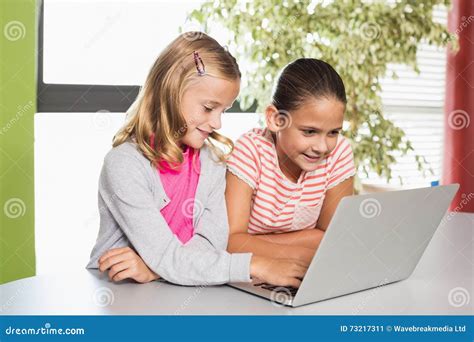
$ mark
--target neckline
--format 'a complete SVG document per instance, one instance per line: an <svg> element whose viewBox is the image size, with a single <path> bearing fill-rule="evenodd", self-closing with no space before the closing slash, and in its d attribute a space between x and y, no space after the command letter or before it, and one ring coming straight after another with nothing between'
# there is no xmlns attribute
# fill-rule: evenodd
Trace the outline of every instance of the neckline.
<svg viewBox="0 0 474 342"><path fill-rule="evenodd" d="M204 195L203 180L202 176L203 174L207 175L207 169L211 166L207 157L202 155L209 152L205 150L209 148L205 144L203 146L199 151L198 157L200 162L200 174L198 182L195 193L195 197L196 201L202 201ZM154 170L153 174L155 178L155 183L158 188L159 193L163 194L162 198L166 201L169 201L169 197L167 196L159 173L158 170L151 165ZM196 213L196 206L194 206L193 213L193 226L195 225Z"/></svg>
<svg viewBox="0 0 474 342"><path fill-rule="evenodd" d="M194 150L192 149L187 145L185 145L184 151L183 148L181 148L183 155L186 156L190 154L190 150Z"/></svg>

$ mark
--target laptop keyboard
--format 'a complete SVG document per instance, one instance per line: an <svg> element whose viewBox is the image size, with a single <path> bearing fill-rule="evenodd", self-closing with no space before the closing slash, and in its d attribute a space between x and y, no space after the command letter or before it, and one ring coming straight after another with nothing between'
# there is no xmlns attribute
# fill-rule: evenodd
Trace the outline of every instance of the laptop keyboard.
<svg viewBox="0 0 474 342"><path fill-rule="evenodd" d="M257 286L267 290L272 291L278 292L285 293L292 296L295 296L298 290L298 288L290 287L277 286L265 283L257 283L253 285L256 286Z"/></svg>

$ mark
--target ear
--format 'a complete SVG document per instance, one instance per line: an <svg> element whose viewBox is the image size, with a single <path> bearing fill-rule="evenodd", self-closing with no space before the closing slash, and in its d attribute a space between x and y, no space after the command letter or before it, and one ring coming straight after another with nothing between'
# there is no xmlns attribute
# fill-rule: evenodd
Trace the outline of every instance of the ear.
<svg viewBox="0 0 474 342"><path fill-rule="evenodd" d="M279 110L273 105L268 105L265 110L265 116L267 128L272 132L276 133L283 130L283 129L287 128L291 125L291 121L290 112L283 110Z"/></svg>
<svg viewBox="0 0 474 342"><path fill-rule="evenodd" d="M265 119L267 127L270 131L275 132L276 128L275 125L275 121L274 117L277 112L277 108L273 105L268 105L265 109L264 113L265 115Z"/></svg>

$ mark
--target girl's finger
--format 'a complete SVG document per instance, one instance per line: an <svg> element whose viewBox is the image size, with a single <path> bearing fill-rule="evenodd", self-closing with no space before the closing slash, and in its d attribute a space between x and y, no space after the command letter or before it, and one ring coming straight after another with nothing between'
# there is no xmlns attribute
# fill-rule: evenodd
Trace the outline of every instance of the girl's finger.
<svg viewBox="0 0 474 342"><path fill-rule="evenodd" d="M121 272L130 268L130 263L128 260L116 264L111 267L109 272L108 275L110 280L113 280L116 275Z"/></svg>
<svg viewBox="0 0 474 342"><path fill-rule="evenodd" d="M293 277L288 279L288 284L284 286L289 286L297 288L299 288L301 284L301 281L299 279L295 278L294 279Z"/></svg>
<svg viewBox="0 0 474 342"><path fill-rule="evenodd" d="M106 259L101 263L99 263L99 270L102 272L112 267L116 264L124 261L127 260L128 254L124 253L120 254L119 254L111 256Z"/></svg>
<svg viewBox="0 0 474 342"><path fill-rule="evenodd" d="M302 277L301 278L307 273L307 267L301 267L300 270L300 274L298 274Z"/></svg>
<svg viewBox="0 0 474 342"><path fill-rule="evenodd" d="M124 270L120 272L119 272L112 277L111 280L115 282L134 277L133 276L133 271L129 268L128 268Z"/></svg>
<svg viewBox="0 0 474 342"><path fill-rule="evenodd" d="M306 262L298 259L292 259L290 260L300 266L308 268L306 267L309 267L309 263Z"/></svg>
<svg viewBox="0 0 474 342"><path fill-rule="evenodd" d="M292 276L296 278L303 278L306 272L306 268L300 266L295 268L291 275Z"/></svg>
<svg viewBox="0 0 474 342"><path fill-rule="evenodd" d="M111 249L104 253L99 259L99 263L101 263L105 261L108 258L115 255L120 254L124 252L129 250L129 247L124 247L120 248L117 248Z"/></svg>

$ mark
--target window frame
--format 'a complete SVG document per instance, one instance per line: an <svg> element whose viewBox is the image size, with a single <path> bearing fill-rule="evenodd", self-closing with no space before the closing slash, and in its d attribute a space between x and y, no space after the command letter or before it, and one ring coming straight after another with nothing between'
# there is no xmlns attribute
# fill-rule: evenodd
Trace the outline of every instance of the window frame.
<svg viewBox="0 0 474 342"><path fill-rule="evenodd" d="M82 84L48 84L43 82L43 76L44 72L43 68L44 32L44 0L38 0L39 4L38 29L37 79L37 112L96 112L100 111L117 112L126 112L136 98L141 87L140 85L104 85ZM240 107L239 101L235 101L233 105L228 111L235 113L251 113L255 112L256 104L244 111Z"/></svg>
<svg viewBox="0 0 474 342"><path fill-rule="evenodd" d="M141 86L126 86L79 84L47 84L43 82L43 74L44 26L44 0L39 0L38 40L37 73L37 112L95 112L99 111L124 112L128 109L135 99Z"/></svg>

